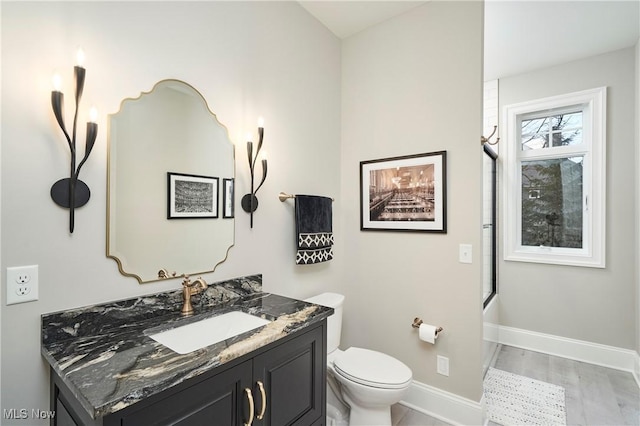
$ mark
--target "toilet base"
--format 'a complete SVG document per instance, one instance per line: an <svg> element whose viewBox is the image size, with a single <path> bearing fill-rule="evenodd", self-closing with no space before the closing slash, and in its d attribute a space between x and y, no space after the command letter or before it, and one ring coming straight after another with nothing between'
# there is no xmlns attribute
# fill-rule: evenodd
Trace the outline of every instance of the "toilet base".
<svg viewBox="0 0 640 426"><path fill-rule="evenodd" d="M332 406L333 405L328 404L327 409L326 426L349 426L349 418L347 413L346 417L343 412Z"/></svg>
<svg viewBox="0 0 640 426"><path fill-rule="evenodd" d="M342 402L340 397L336 395L336 392L340 393L340 386L336 381L332 373L331 368L328 368L327 375L327 399L326 426L349 426L349 408Z"/></svg>
<svg viewBox="0 0 640 426"><path fill-rule="evenodd" d="M369 407L365 409L355 406L351 406L349 421L349 426L370 426L374 425L379 426L392 426L390 407L379 407L373 408Z"/></svg>
<svg viewBox="0 0 640 426"><path fill-rule="evenodd" d="M350 407L349 418L349 426L392 426L391 419L391 412L390 405L366 404L359 404L354 401L348 393L342 393L345 400Z"/></svg>

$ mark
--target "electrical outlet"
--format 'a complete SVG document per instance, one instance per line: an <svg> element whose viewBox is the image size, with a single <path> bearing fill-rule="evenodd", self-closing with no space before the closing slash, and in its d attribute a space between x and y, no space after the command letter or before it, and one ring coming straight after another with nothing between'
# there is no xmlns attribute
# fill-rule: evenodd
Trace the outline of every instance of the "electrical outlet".
<svg viewBox="0 0 640 426"><path fill-rule="evenodd" d="M8 267L6 273L6 285L7 289L6 298L6 304L8 305L32 301L38 300L38 265L29 265L31 266L13 267Z"/></svg>
<svg viewBox="0 0 640 426"><path fill-rule="evenodd" d="M438 355L437 358L437 373L445 376L449 376L449 358L442 356Z"/></svg>

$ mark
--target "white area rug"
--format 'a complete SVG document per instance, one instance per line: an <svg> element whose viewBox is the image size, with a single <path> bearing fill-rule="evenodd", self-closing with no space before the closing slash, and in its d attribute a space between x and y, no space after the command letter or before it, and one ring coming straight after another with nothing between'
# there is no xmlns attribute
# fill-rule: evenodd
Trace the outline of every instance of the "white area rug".
<svg viewBox="0 0 640 426"><path fill-rule="evenodd" d="M507 426L538 425L566 425L565 392L563 387L540 381L493 368L489 368L484 380L484 395L488 419L493 422Z"/></svg>

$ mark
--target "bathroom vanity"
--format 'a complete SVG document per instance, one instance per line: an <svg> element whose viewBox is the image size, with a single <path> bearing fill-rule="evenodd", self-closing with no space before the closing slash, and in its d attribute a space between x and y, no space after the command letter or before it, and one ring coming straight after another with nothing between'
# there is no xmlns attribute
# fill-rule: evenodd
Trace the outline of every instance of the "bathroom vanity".
<svg viewBox="0 0 640 426"><path fill-rule="evenodd" d="M42 315L42 354L51 367L51 409L57 411L51 425L198 425L205 424L228 425L324 425L326 413L326 318L333 313L333 309L261 291L260 275L231 280L211 285L207 290L193 299L195 314L188 317L181 316L182 291L175 291L50 314ZM178 353L152 338L165 330L185 330L197 323L219 317L231 312L240 312L268 320L266 325L228 337L221 341L186 353ZM179 334L190 340L189 332Z"/></svg>

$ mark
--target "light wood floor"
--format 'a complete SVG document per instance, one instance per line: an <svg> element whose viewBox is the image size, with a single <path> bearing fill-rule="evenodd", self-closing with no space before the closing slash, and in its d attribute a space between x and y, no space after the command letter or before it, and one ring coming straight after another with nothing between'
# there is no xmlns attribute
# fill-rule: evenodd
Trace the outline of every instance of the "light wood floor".
<svg viewBox="0 0 640 426"><path fill-rule="evenodd" d="M565 387L567 425L603 426L640 425L640 389L630 373L554 356L502 345L492 367ZM448 424L434 418L397 404L392 407L392 421L394 426L439 426Z"/></svg>

